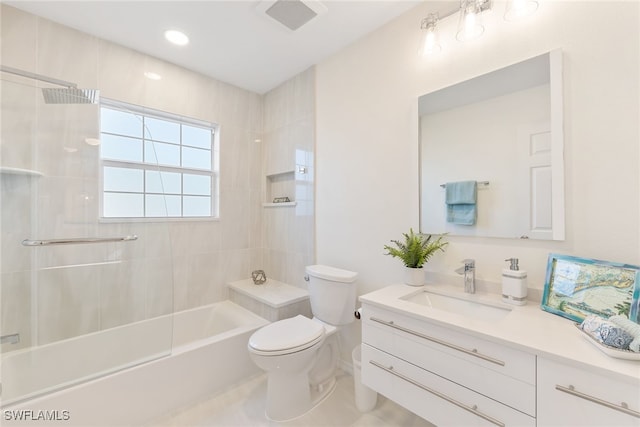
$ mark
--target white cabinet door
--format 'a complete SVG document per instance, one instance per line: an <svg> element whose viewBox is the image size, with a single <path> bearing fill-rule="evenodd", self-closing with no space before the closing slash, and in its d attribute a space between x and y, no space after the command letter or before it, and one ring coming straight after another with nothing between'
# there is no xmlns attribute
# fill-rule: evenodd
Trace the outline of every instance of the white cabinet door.
<svg viewBox="0 0 640 427"><path fill-rule="evenodd" d="M537 423L538 427L547 426L577 427L598 426L614 427L631 426L640 426L640 379L634 382L625 382L560 363L539 357L538 362L538 381L537 388L538 404Z"/></svg>
<svg viewBox="0 0 640 427"><path fill-rule="evenodd" d="M530 354L473 336L427 322L404 316L376 307L365 306L363 310L363 342L397 357L421 368L482 394L531 416L535 416L535 368L535 356Z"/></svg>
<svg viewBox="0 0 640 427"><path fill-rule="evenodd" d="M510 426L535 427L535 418L500 403L485 396L375 348L364 344L362 350L362 373L366 384L397 403L440 427L452 426L481 426L504 427Z"/></svg>

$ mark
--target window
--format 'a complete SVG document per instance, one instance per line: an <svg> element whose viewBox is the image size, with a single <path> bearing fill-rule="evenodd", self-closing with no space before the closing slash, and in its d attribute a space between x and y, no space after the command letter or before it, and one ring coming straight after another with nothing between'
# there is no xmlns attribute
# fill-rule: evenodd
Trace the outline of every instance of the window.
<svg viewBox="0 0 640 427"><path fill-rule="evenodd" d="M218 218L218 187L219 153L216 135L217 127L209 123L109 100L103 99L100 107L102 194L102 218Z"/></svg>

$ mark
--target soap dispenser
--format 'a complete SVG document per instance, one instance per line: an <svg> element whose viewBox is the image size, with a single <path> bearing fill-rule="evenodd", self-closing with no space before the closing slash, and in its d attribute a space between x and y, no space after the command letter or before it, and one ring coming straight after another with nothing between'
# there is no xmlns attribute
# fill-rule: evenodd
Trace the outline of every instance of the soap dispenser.
<svg viewBox="0 0 640 427"><path fill-rule="evenodd" d="M502 297L504 302L516 305L525 305L526 303L528 290L527 289L527 275L526 271L520 270L518 264L518 258L510 258L505 260L506 261L510 262L510 267L502 270Z"/></svg>

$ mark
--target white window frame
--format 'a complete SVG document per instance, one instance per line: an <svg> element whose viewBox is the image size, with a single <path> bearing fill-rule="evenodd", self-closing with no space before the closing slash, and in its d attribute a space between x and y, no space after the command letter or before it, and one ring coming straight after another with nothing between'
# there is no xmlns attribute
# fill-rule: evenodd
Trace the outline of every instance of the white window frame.
<svg viewBox="0 0 640 427"><path fill-rule="evenodd" d="M211 148L211 170L177 166L163 165L154 163L131 161L107 159L99 155L100 170L99 195L99 222L146 222L169 221L189 221L218 220L220 211L219 172L220 168L219 133L219 125L196 119L106 98L101 98L100 105L100 110L104 107L134 114L139 116L173 122L186 125L209 129L212 133ZM146 216L146 206L143 205L143 216L130 217L126 216L117 217L111 216L104 216L104 171L105 167L129 168L143 171L143 180L146 180L146 171L163 172L209 176L211 180L210 208L211 216L184 216L183 201L182 197L186 195L183 188L183 181L181 178L181 193L165 193L169 195L179 195L181 199L181 216ZM146 203L146 195L166 194L162 193L146 192L146 181L141 192L133 192L143 196L143 203ZM143 134L139 139L144 147L146 139L144 129ZM109 191L106 193L127 193L125 192ZM102 126L100 126L100 135L102 136ZM182 146L182 139L179 144L172 144Z"/></svg>

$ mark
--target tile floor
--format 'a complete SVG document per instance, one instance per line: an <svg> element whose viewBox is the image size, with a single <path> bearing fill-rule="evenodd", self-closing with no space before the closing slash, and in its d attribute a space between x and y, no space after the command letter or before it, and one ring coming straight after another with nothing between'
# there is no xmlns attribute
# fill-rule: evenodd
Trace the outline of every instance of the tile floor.
<svg viewBox="0 0 640 427"><path fill-rule="evenodd" d="M161 427L214 426L218 427L237 426L268 426L305 427L309 426L320 427L330 426L375 427L433 427L431 424L382 396L378 396L376 407L371 412L362 413L355 407L353 377L349 374L341 371L338 376L336 388L330 397L304 416L284 423L279 423L267 420L264 414L265 409L266 375L262 375L249 380L231 389L154 422L148 426Z"/></svg>

